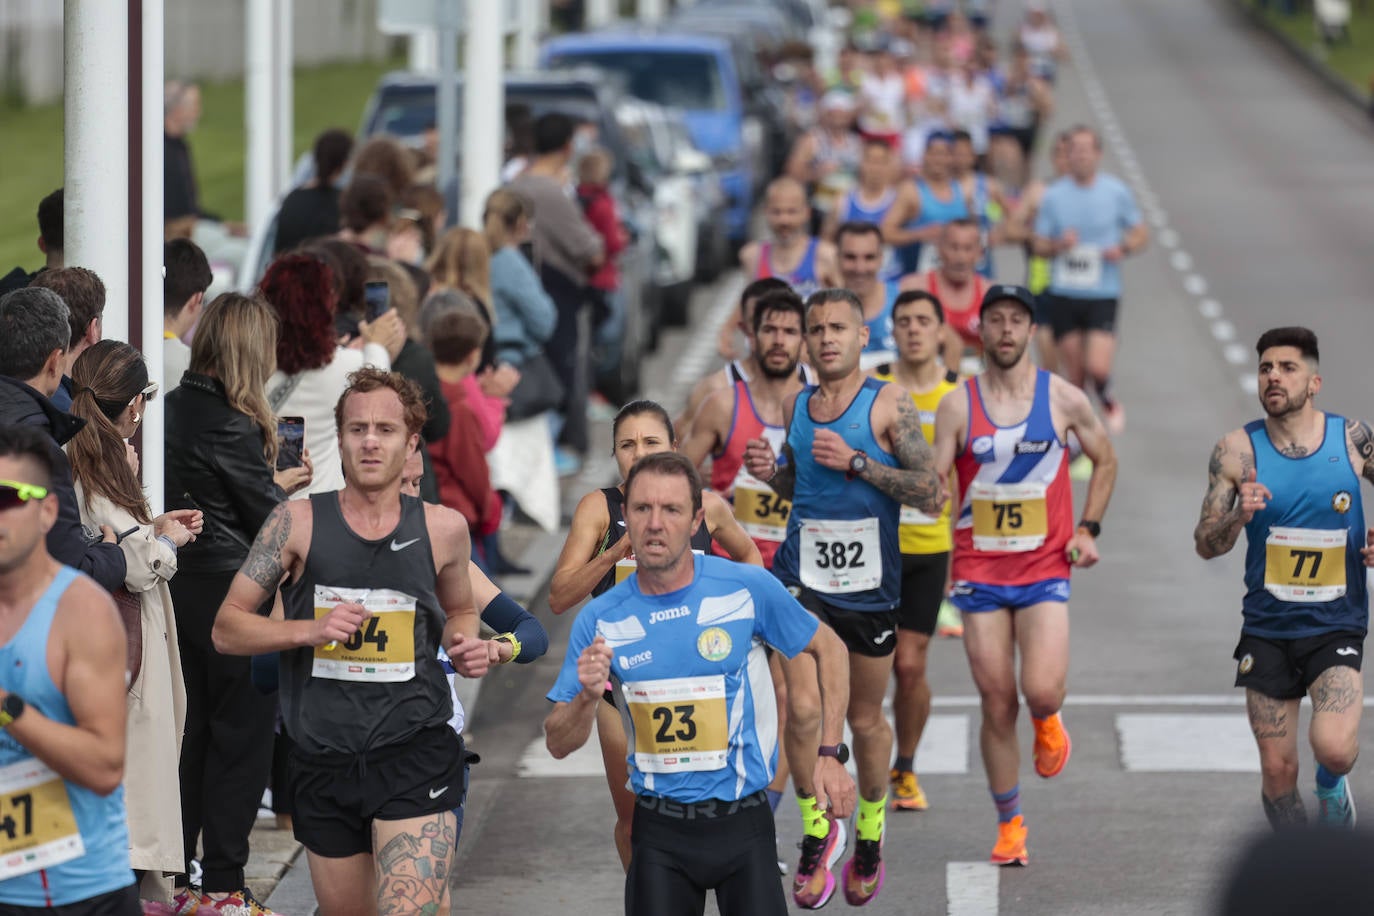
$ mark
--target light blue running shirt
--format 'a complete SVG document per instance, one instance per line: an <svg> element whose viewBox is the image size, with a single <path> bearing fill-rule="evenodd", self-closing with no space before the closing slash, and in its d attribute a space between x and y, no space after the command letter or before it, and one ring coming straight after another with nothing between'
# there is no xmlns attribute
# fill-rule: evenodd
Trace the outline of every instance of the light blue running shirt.
<svg viewBox="0 0 1374 916"><path fill-rule="evenodd" d="M1047 188L1035 222L1034 234L1057 240L1070 228L1078 234L1078 246L1051 261L1051 278L1048 290L1051 295L1081 299L1119 299L1122 291L1120 263L1105 260L1101 255L1104 249L1121 244L1125 233L1142 222L1140 210L1129 188L1115 176L1100 171L1089 186L1081 186L1070 176L1061 177Z"/></svg>
<svg viewBox="0 0 1374 916"><path fill-rule="evenodd" d="M583 690L578 678L578 659L599 634L612 649L611 689L626 728L630 781L633 792L688 803L717 799L733 801L765 789L775 774L779 740L776 701L764 646L769 645L790 659L807 646L818 629L818 621L801 607L766 569L710 556L696 556L692 584L665 595L646 595L639 589L637 573L586 605L573 623L563 666L547 698L553 702L571 702Z"/></svg>

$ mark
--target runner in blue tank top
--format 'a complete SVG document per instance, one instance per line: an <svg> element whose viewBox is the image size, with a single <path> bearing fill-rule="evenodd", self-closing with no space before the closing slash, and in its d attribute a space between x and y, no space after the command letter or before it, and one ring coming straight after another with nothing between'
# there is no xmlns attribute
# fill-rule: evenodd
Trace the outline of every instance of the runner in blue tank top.
<svg viewBox="0 0 1374 916"><path fill-rule="evenodd" d="M1306 328L1288 327L1269 330L1258 339L1258 393L1266 416L1226 435L1215 447L1209 465L1209 484L1195 534L1196 550L1205 560L1230 552L1243 530L1247 540L1241 638L1233 653L1237 663L1236 686L1246 688L1247 708L1260 751L1263 807L1274 828L1307 822L1302 797L1297 788L1299 703L1306 694L1313 704L1309 738L1317 762L1316 789L1320 824L1354 826L1354 800L1347 777L1358 755L1362 692L1361 658L1368 621L1367 567L1374 566L1374 529L1366 529L1359 479L1374 481L1374 436L1368 424L1318 410L1312 400L1321 389L1316 336Z"/></svg>
<svg viewBox="0 0 1374 916"><path fill-rule="evenodd" d="M921 433L919 413L905 390L866 377L859 360L868 336L862 300L848 289L829 289L808 300L805 329L810 359L819 379L784 406L789 432L780 457L763 438L750 441L744 457L750 473L793 502L787 537L775 558L773 572L813 613L832 626L850 649L850 723L862 752L857 759L860 793L854 856L845 866L842 882L847 902L861 906L879 893L884 877L881 849L893 733L881 708L892 668L901 575L898 523L902 504L938 515L946 495L934 470L932 454ZM802 853L793 888L794 900L805 909L823 906L833 892L835 881L829 867L843 853L843 828L818 808L803 765L817 750L817 736L805 734L789 721L788 750L804 826ZM815 679L803 662L788 664L789 695L813 709L817 703ZM847 756L847 748L821 748Z"/></svg>
<svg viewBox="0 0 1374 916"><path fill-rule="evenodd" d="M882 278L882 261L885 248L881 231L876 224L867 222L848 222L839 227L836 242L843 288L851 292L862 302L864 310L863 320L869 334L861 352L860 368L866 370L895 360L897 350L892 312L893 305L899 292L899 280Z"/></svg>
<svg viewBox="0 0 1374 916"><path fill-rule="evenodd" d="M55 561L46 550L45 537L58 515L57 497L49 494L53 472L50 440L35 427L0 428L0 509L6 533L0 548L0 692L0 805L6 817L0 827L0 911L9 914L36 914L60 907L65 913L137 916L141 909L131 869L122 779L125 755L125 635L110 595L89 578Z"/></svg>
<svg viewBox="0 0 1374 916"><path fill-rule="evenodd" d="M923 263L933 252L923 255L924 249L937 241L941 225L953 219L970 216L967 198L953 175L950 134L935 133L928 136L922 162L921 177L901 185L897 199L881 224L885 240L894 247L901 273L907 274L931 267L934 263Z"/></svg>
<svg viewBox="0 0 1374 916"><path fill-rule="evenodd" d="M720 558L693 556L689 539L705 524L701 478L688 457L662 451L642 458L629 471L624 491L628 539L639 564L635 573L587 605L573 624L562 669L547 698L556 704L545 720L546 743L553 756L563 758L587 742L608 680L628 738L626 756L634 802L631 858L625 884L625 912L631 916L704 911L705 891L714 889L721 916L784 916L788 909L776 873L774 824L765 793L777 763L777 710L764 645L789 658L808 657L823 686L822 727L827 741L841 747L844 711L848 698L845 652L834 632L810 617L767 571ZM854 788L839 759L818 758L813 746L805 770L840 817L854 808Z"/></svg>
<svg viewBox="0 0 1374 916"><path fill-rule="evenodd" d="M880 227L896 201L898 192L895 180L894 151L885 140L871 139L865 142L863 158L858 173L858 185L844 196L837 207L827 216L822 229L822 237L838 245L838 228L845 223L871 223ZM901 276L900 265L892 246L884 244L879 277L889 279Z"/></svg>

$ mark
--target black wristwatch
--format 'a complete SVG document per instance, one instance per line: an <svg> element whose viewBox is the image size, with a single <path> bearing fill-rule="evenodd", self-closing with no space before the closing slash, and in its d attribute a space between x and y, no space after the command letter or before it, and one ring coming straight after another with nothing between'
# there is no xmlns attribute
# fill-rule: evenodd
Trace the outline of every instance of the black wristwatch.
<svg viewBox="0 0 1374 916"><path fill-rule="evenodd" d="M818 756L826 756L835 758L842 765L846 764L850 757L850 751L848 747L845 743L841 742L834 745L821 745L818 749Z"/></svg>
<svg viewBox="0 0 1374 916"><path fill-rule="evenodd" d="M18 694L8 693L0 704L0 728L8 727L13 721L21 716L26 707L25 701Z"/></svg>
<svg viewBox="0 0 1374 916"><path fill-rule="evenodd" d="M1101 531L1101 526L1100 522L1086 519L1078 523L1077 528L1085 531L1091 535L1094 539L1100 537Z"/></svg>
<svg viewBox="0 0 1374 916"><path fill-rule="evenodd" d="M868 464L868 457L863 450L856 450L855 454L851 457L846 475L846 479L852 480L861 476Z"/></svg>

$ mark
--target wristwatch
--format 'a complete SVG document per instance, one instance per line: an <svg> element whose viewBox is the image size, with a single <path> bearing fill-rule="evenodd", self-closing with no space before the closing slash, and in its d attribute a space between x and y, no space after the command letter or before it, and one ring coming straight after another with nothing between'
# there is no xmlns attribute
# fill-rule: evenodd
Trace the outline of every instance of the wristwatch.
<svg viewBox="0 0 1374 916"><path fill-rule="evenodd" d="M1086 519L1078 523L1077 528L1085 531L1095 539L1101 536L1101 526L1100 522Z"/></svg>
<svg viewBox="0 0 1374 916"><path fill-rule="evenodd" d="M852 480L862 475L868 464L868 457L863 450L856 450L849 462L848 470L846 474L847 479Z"/></svg>
<svg viewBox="0 0 1374 916"><path fill-rule="evenodd" d="M5 728L22 715L26 707L25 701L18 694L8 693L0 703L0 728Z"/></svg>
<svg viewBox="0 0 1374 916"><path fill-rule="evenodd" d="M850 751L848 747L845 743L841 742L834 745L821 745L818 749L818 756L826 756L835 758L841 765L846 764L850 757Z"/></svg>
<svg viewBox="0 0 1374 916"><path fill-rule="evenodd" d="M521 644L513 632L505 632L492 637L492 641L503 641L509 644L512 650L511 655L507 662L512 662L518 658L521 650Z"/></svg>

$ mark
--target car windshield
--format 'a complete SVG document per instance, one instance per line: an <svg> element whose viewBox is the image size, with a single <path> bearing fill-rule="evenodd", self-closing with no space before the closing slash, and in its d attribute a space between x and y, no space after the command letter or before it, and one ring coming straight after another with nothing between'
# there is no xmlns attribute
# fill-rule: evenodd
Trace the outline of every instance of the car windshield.
<svg viewBox="0 0 1374 916"><path fill-rule="evenodd" d="M697 111L716 111L727 108L717 60L712 54L691 52L605 51L588 51L561 52L552 59L555 65L589 64L623 75L631 94L664 106Z"/></svg>
<svg viewBox="0 0 1374 916"><path fill-rule="evenodd" d="M367 128L368 135L382 133L402 138L417 138L436 123L436 109L435 89L431 86L393 87L383 90L375 116ZM595 99L585 92L572 89L508 87L506 94L507 112L518 107L533 120L550 111L560 111L580 121L601 122L601 113ZM458 95L458 125L460 132L463 122L461 90Z"/></svg>

